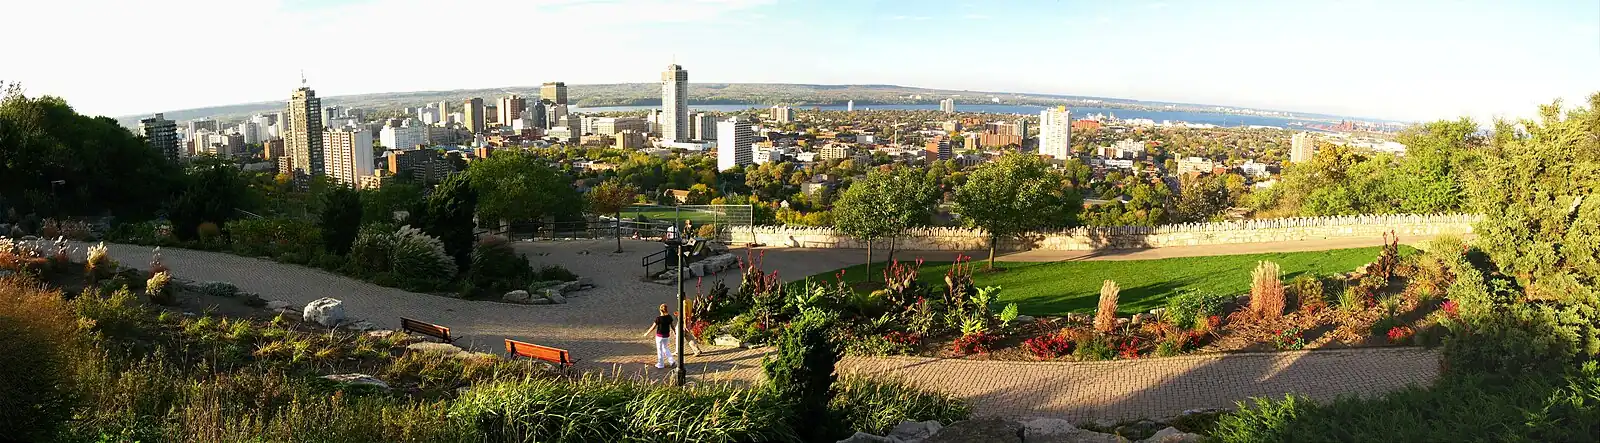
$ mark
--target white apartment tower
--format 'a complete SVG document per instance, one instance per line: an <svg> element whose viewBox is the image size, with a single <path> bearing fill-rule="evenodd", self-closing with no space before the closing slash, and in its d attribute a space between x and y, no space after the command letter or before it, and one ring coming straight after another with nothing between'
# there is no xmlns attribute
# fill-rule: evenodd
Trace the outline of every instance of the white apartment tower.
<svg viewBox="0 0 1600 443"><path fill-rule="evenodd" d="M328 176L337 182L354 187L359 187L358 179L372 175L374 171L374 158L372 138L371 134L364 130L346 131L342 129L324 132L322 145L325 150L325 170Z"/></svg>
<svg viewBox="0 0 1600 443"><path fill-rule="evenodd" d="M689 122L687 102L688 98L688 72L678 65L672 63L662 74L662 98L663 112L660 122L662 140L673 142L681 142L688 141L689 131Z"/></svg>
<svg viewBox="0 0 1600 443"><path fill-rule="evenodd" d="M738 166L753 164L752 146L755 142L755 137L750 122L733 117L717 123L717 157L719 171L725 171Z"/></svg>
<svg viewBox="0 0 1600 443"><path fill-rule="evenodd" d="M305 85L292 92L285 114L288 121L284 128L285 150L291 159L293 170L298 174L308 176L325 175L323 137L324 121L320 99L316 98L314 91Z"/></svg>
<svg viewBox="0 0 1600 443"><path fill-rule="evenodd" d="M953 98L946 98L939 101L941 111L947 113L953 113L956 111L954 102Z"/></svg>
<svg viewBox="0 0 1600 443"><path fill-rule="evenodd" d="M1311 160L1315 151L1315 136L1308 132L1300 132L1293 135L1291 139L1290 163L1303 163Z"/></svg>
<svg viewBox="0 0 1600 443"><path fill-rule="evenodd" d="M390 149L400 149L404 150L416 148L420 145L428 144L429 135L427 126L417 125L408 125L398 126L386 125L379 132L379 144Z"/></svg>
<svg viewBox="0 0 1600 443"><path fill-rule="evenodd" d="M773 106L770 111L770 118L780 123L793 123L794 114L793 109L787 106L780 106Z"/></svg>
<svg viewBox="0 0 1600 443"><path fill-rule="evenodd" d="M694 139L704 141L711 141L717 139L716 128L717 122L713 115L704 112L695 114L693 122L693 131Z"/></svg>
<svg viewBox="0 0 1600 443"><path fill-rule="evenodd" d="M1064 106L1058 106L1054 108L1048 108L1040 113L1039 154L1050 156L1055 159L1063 160L1073 156L1070 144L1071 124L1070 111Z"/></svg>

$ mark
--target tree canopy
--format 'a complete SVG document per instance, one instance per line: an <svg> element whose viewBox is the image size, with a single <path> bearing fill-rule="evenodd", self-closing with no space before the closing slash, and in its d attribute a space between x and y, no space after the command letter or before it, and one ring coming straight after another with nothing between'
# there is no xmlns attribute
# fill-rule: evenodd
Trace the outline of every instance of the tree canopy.
<svg viewBox="0 0 1600 443"><path fill-rule="evenodd" d="M1052 169L1046 161L1036 156L1014 153L978 167L955 192L956 211L966 225L985 229L991 236L991 267L993 262L993 243L1035 229L1076 226L1083 199L1078 190L1070 186L1070 180Z"/></svg>
<svg viewBox="0 0 1600 443"><path fill-rule="evenodd" d="M546 161L530 153L520 152L497 152L488 158L474 161L467 170L473 188L478 195L477 214L486 224L501 220L520 221L536 220L548 216L571 219L581 213L583 201L571 184L571 179L547 165Z"/></svg>

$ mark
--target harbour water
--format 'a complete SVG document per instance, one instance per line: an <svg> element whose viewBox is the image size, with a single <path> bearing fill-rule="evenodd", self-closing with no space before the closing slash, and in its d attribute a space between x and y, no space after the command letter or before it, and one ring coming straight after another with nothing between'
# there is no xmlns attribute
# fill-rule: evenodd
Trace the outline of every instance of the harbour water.
<svg viewBox="0 0 1600 443"><path fill-rule="evenodd" d="M1183 111L1145 110L1086 107L1069 107L1075 119L1092 114L1102 114L1123 119L1149 119L1159 123L1166 121L1216 125L1225 127L1248 126L1267 126L1288 128L1292 122L1309 122L1313 120L1295 119L1278 117ZM958 105L957 110L961 112L973 112L1022 115L1037 115L1046 107L1031 105L978 104L974 105ZM856 104L855 111L880 110L923 110L938 111L938 104L898 105L870 105ZM741 111L765 106L737 104L696 105L690 104L690 112L703 111L725 112ZM659 106L615 106L611 107L575 108L575 112L611 112L659 109ZM798 110L816 109L838 111L846 110L844 105L824 105L820 106L797 106Z"/></svg>

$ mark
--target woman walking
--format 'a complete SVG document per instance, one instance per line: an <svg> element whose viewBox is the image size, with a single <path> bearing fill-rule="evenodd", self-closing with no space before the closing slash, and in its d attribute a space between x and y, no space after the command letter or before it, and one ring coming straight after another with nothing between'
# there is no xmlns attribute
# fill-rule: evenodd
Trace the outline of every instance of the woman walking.
<svg viewBox="0 0 1600 443"><path fill-rule="evenodd" d="M676 364L670 345L674 323L674 318L669 313L668 304L660 304L659 309L659 315L645 334L648 338L651 333L655 335L658 359L655 367L661 369Z"/></svg>

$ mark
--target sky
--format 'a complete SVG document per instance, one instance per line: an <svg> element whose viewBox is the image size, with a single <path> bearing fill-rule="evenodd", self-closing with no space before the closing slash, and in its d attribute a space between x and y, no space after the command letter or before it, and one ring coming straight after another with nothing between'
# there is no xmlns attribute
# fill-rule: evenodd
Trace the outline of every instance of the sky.
<svg viewBox="0 0 1600 443"><path fill-rule="evenodd" d="M576 84L657 82L662 69L674 60L690 72L690 82L727 83L887 84L946 89L1079 95L1209 104L1416 121L1467 116L1480 120L1533 116L1537 106L1561 98L1574 105L1600 89L1600 0L1452 1L1412 0L1122 0L906 0L11 0L6 6L0 40L9 43L0 63L0 81L21 82L28 95L60 95L82 113L117 116L288 98L303 74L320 96L535 85L549 80Z"/></svg>

